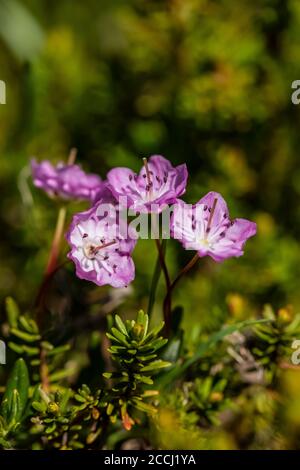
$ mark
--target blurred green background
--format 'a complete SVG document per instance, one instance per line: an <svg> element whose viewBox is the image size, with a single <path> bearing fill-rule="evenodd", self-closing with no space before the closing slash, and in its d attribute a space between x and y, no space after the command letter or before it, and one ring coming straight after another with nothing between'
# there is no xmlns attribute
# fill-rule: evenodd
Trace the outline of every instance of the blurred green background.
<svg viewBox="0 0 300 470"><path fill-rule="evenodd" d="M31 185L28 163L31 156L55 162L66 159L70 147L78 147L78 159L84 168L105 177L107 171L115 166L128 166L137 170L141 165L141 157L161 153L174 164L187 163L190 176L185 201L196 202L209 190L221 192L228 202L232 216L246 217L258 223L258 235L247 243L244 258L228 260L220 265L204 258L190 277L182 282L175 295L175 302L183 305L187 339L193 344L201 331L211 331L230 321L259 316L266 302L276 309L290 305L296 313L300 308L300 251L299 247L300 221L299 108L291 103L291 83L300 77L300 3L296 0L168 0L98 0L49 2L45 0L0 0L0 77L7 85L7 105L0 105L0 214L1 232L0 255L0 298L13 294L24 307L32 304L46 261L56 217L56 206ZM155 259L155 247L152 241L140 241L134 253L137 277L119 313L130 313L146 306ZM173 276L192 254L183 251L175 240L168 244L167 258ZM97 295L94 288L83 281L77 282L70 265L66 285L76 287L80 297ZM154 314L159 318L164 287L162 279ZM69 212L80 210L85 206L74 205Z"/></svg>

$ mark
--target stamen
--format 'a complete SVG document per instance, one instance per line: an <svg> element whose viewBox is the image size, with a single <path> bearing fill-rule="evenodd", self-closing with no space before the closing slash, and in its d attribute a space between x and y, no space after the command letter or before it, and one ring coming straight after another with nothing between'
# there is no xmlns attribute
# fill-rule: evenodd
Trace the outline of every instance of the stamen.
<svg viewBox="0 0 300 470"><path fill-rule="evenodd" d="M206 230L207 234L210 230L211 223L212 221L216 206L217 202L217 198L215 198L213 202L212 209L211 207L210 215L207 226Z"/></svg>
<svg viewBox="0 0 300 470"><path fill-rule="evenodd" d="M146 173L147 180L148 184L147 185L146 190L150 192L152 187L151 175L151 171L150 173L147 160L147 158L143 158L143 161Z"/></svg>
<svg viewBox="0 0 300 470"><path fill-rule="evenodd" d="M106 248L115 244L116 244L116 240L113 240L113 241L94 247L94 253L96 253L102 249Z"/></svg>

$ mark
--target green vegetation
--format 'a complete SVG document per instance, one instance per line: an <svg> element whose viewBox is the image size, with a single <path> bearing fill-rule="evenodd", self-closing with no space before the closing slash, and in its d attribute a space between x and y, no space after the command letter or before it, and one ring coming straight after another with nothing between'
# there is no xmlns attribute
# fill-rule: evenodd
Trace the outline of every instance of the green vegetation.
<svg viewBox="0 0 300 470"><path fill-rule="evenodd" d="M291 104L292 82L300 77L300 3L296 0L167 0L163 3L156 0L97 0L48 2L44 0L0 0L0 79L7 83L6 105L0 105L0 220L1 228L0 259L1 338L7 345L7 365L0 365L0 445L4 448L127 448L131 445L178 449L299 449L300 425L300 368L291 362L293 341L300 338L299 318L300 306L300 226L299 107ZM140 240L133 254L138 276L128 289L101 288L75 277L73 264L66 262L67 243L62 244L60 258L62 265L52 277L42 298L38 296L47 262L58 211L56 203L32 185L29 167L30 157L66 162L70 147L78 148L78 160L85 170L99 174L103 179L113 166L128 166L138 171L142 157L161 153L175 165L186 162L190 173L186 202L195 202L212 189L225 196L232 215L256 221L259 234L248 242L244 257L217 264L204 257L174 291L172 332L166 344L166 332L159 333L165 289L164 278L155 267L157 255L154 241ZM190 258L173 239L164 248L172 280ZM86 209L86 203L68 203L67 223L73 213ZM146 333L148 317L137 311L150 311L150 333Z"/></svg>

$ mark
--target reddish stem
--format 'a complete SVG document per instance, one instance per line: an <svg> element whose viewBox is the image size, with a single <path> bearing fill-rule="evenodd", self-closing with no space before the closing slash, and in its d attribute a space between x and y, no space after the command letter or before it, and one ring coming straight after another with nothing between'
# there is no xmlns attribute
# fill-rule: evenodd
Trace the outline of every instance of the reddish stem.
<svg viewBox="0 0 300 470"><path fill-rule="evenodd" d="M55 269L57 265L58 255L59 257L61 239L63 234L64 230L66 215L66 207L61 207L58 213L57 221L53 239L49 257L48 260L46 269L45 274L46 277L50 275Z"/></svg>
<svg viewBox="0 0 300 470"><path fill-rule="evenodd" d="M55 273L59 268L58 264L58 260L60 251L60 246L64 231L67 210L65 206L62 206L59 210L54 234L47 264L43 281L40 287L35 303L38 309L37 314L37 319L39 326L41 326L42 318L42 305L46 289L48 286L50 281ZM73 165L75 162L77 154L77 149L73 147L70 151L67 162L68 165Z"/></svg>

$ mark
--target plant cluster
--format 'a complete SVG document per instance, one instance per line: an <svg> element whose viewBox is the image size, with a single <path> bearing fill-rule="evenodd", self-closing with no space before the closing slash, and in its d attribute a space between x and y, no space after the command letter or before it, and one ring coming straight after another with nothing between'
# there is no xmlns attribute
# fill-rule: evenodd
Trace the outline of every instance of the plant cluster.
<svg viewBox="0 0 300 470"><path fill-rule="evenodd" d="M57 364L51 364L56 371L55 381L49 376L45 379L45 370L40 369L40 382L35 385L37 374L34 367L41 364L29 359L27 364L22 357L17 360L8 378L1 404L0 438L3 448L9 448L30 443L36 449L42 445L46 448L75 449L98 445L104 440L103 432L110 426L114 426L119 421L127 432L136 422L140 422L143 414L155 414L157 410L150 402L159 393L154 384L153 375L171 364L159 358L158 352L168 341L159 335L164 323L149 331L149 316L140 310L135 320L123 322L119 316L115 315L115 324L107 335L113 343L108 350L115 363L114 371L102 374L109 381L104 388L96 388L93 392L85 383L77 390L64 386L59 386L55 383L67 376L60 371ZM9 343L10 347L19 354L33 355L33 348L28 350L26 342L32 337L19 334L20 344ZM16 314L16 304L10 299L8 303L9 321L12 321L12 311ZM54 348L47 342L47 349L58 354L66 351L66 347ZM24 430L31 423L30 434L25 437ZM18 319L23 326L22 315ZM12 334L20 330L13 329Z"/></svg>

